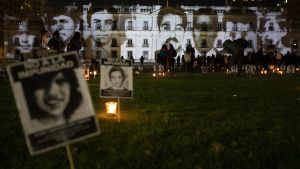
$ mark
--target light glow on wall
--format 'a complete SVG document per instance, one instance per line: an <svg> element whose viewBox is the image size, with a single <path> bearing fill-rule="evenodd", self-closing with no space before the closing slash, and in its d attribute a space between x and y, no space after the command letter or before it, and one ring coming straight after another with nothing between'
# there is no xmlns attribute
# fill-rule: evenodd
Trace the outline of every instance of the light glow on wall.
<svg viewBox="0 0 300 169"><path fill-rule="evenodd" d="M252 42L252 46L249 46L245 51L245 55L249 52L256 52L260 46L266 48L272 46L272 50L278 49L282 54L292 50L289 46L284 44L283 40L288 34L287 28L283 26L286 20L280 12L269 12L264 13L255 7L250 7L246 9L253 12L254 15L248 16L253 19L253 24L247 20L247 16L243 16L245 20L239 20L239 15L230 19L227 14L234 10L230 7L191 7L183 6L175 8L156 6L151 7L147 6L131 6L127 8L119 5L114 5L112 10L95 7L91 4L87 5L83 5L83 10L79 17L73 17L74 13L69 11L80 8L67 6L69 14L56 12L54 16L45 14L48 18L42 18L45 22L45 28L52 32L58 30L66 45L75 31L80 31L87 47L82 48L82 52L87 54L87 59L92 57L96 59L111 57L121 57L128 58L132 54L134 59L138 59L143 55L146 61L154 61L155 55L164 43L171 43L175 48L178 55L182 56L188 43L195 47L196 55L215 55L223 50L221 44L228 39L232 40L242 38ZM35 40L40 35L36 34L31 34L31 30L26 29L19 32L9 38L15 43L19 43L19 45L11 44L13 47L11 53L15 53L16 49L23 53L33 53ZM207 14L200 11L216 11ZM191 8L195 13L188 12ZM130 39L131 44L128 43ZM217 29L219 23L221 23ZM164 12L160 11L167 10Z"/></svg>

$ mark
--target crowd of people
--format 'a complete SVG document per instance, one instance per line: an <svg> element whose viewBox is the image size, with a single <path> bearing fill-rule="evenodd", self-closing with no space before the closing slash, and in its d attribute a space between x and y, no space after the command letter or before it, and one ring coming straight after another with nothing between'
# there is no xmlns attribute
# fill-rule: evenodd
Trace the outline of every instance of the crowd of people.
<svg viewBox="0 0 300 169"><path fill-rule="evenodd" d="M175 71L175 69L180 70L184 70L184 72L191 72L198 69L202 69L204 67L208 69L208 71L223 71L229 69L231 65L230 64L231 55L227 54L217 53L216 55L212 54L211 56L201 56L199 55L195 56L195 52L194 48L190 45L187 46L184 55L180 56L173 55L177 52L172 48L172 44L164 44L156 57L156 62L163 65L165 71ZM280 51L276 50L272 52L265 53L261 47L256 53L252 53L245 56L241 56L242 65L255 65L257 69L260 68L266 70L268 70L271 64L277 67L290 65L299 66L300 64L300 57L294 56L289 50L286 54L282 54Z"/></svg>

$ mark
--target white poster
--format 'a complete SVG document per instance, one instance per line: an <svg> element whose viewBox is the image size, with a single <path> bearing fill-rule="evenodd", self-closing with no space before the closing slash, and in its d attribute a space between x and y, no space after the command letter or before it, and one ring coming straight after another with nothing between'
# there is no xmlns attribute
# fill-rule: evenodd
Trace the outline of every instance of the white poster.
<svg viewBox="0 0 300 169"><path fill-rule="evenodd" d="M82 70L79 63L77 52L70 52L61 54L19 63L11 65L7 68L16 103L25 135L29 150L32 155L47 151L97 134L99 133L98 125L87 85L82 74Z"/></svg>
<svg viewBox="0 0 300 169"><path fill-rule="evenodd" d="M131 60L109 59L102 59L101 61L101 65L100 92L100 97L107 98L133 98L133 79L132 68L132 64Z"/></svg>

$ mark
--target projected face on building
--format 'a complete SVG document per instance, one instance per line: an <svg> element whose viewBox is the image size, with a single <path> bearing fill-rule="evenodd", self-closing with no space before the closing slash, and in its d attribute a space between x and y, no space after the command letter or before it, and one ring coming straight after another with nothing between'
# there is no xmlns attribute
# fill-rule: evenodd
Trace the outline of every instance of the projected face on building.
<svg viewBox="0 0 300 169"><path fill-rule="evenodd" d="M194 29L193 34L193 38L195 43L195 47L198 51L203 53L207 53L208 49L208 48L212 48L216 37L215 35L211 35L208 37L206 32L209 31L209 27L211 27L213 21L209 15L195 15L193 18L193 27Z"/></svg>
<svg viewBox="0 0 300 169"><path fill-rule="evenodd" d="M287 31L283 24L286 20L280 16L276 15L268 15L270 16L266 16L263 18L265 22L263 24L263 32L259 33L259 37L261 38L262 42L263 45L268 48L273 48L277 49L283 54L287 53L287 51L290 51L290 48L288 48L282 43L282 39L287 35Z"/></svg>
<svg viewBox="0 0 300 169"><path fill-rule="evenodd" d="M91 15L91 33L93 38L95 42L101 43L101 46L105 46L111 42L112 38L111 36L114 24L114 21L113 14L108 14L110 13L105 14L98 12L97 12Z"/></svg>
<svg viewBox="0 0 300 169"><path fill-rule="evenodd" d="M19 33L13 36L12 39L16 48L17 49L22 53L26 54L31 52L34 46L35 41L37 37L36 36L29 33L28 28L28 23L27 21L23 21L19 26L19 30L18 31Z"/></svg>
<svg viewBox="0 0 300 169"><path fill-rule="evenodd" d="M72 18L68 16L64 15L60 15L53 17L53 18L51 22L51 28L52 32L58 30L61 38L63 38L64 42L66 42L66 43L70 40L72 36L75 31L76 27L74 22Z"/></svg>
<svg viewBox="0 0 300 169"><path fill-rule="evenodd" d="M171 43L174 47L174 48L177 52L182 51L185 46L184 45L184 31L186 24L186 14L176 9L172 9L172 8L167 7L160 10L158 18L159 35L160 39L160 45L162 45L166 43L169 44Z"/></svg>

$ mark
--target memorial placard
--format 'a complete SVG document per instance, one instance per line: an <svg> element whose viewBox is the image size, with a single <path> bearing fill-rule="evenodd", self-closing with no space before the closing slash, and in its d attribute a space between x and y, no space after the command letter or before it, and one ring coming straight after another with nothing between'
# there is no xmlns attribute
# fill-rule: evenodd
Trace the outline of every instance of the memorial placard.
<svg viewBox="0 0 300 169"><path fill-rule="evenodd" d="M87 85L82 73L82 69L80 66L77 52L71 52L50 56L25 62L16 63L8 66L8 71L10 80L23 129L28 147L31 154L37 154L43 152L81 140L99 133L98 125Z"/></svg>
<svg viewBox="0 0 300 169"><path fill-rule="evenodd" d="M101 66L100 70L101 74L100 81L100 97L103 98L132 98L133 96L133 79L132 68L132 64L131 60L108 59L107 59L102 59L101 62Z"/></svg>

